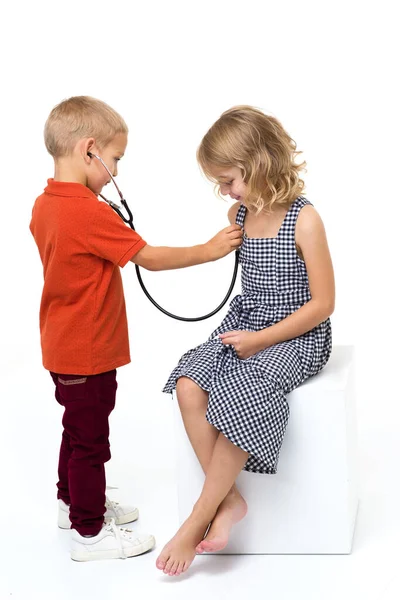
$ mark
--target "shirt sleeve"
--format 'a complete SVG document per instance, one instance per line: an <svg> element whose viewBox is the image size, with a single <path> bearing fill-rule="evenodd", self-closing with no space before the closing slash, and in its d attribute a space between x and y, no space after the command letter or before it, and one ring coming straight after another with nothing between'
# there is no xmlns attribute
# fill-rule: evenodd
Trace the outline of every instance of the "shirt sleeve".
<svg viewBox="0 0 400 600"><path fill-rule="evenodd" d="M122 220L108 204L99 201L95 211L92 214L87 229L87 241L89 251L95 255L107 260L123 268L133 256L147 244L138 233L125 224Z"/></svg>

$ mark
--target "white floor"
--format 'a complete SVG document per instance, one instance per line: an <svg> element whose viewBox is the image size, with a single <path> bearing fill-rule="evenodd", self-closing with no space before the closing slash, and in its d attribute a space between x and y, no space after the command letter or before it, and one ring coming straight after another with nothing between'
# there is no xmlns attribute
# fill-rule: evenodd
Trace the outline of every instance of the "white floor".
<svg viewBox="0 0 400 600"><path fill-rule="evenodd" d="M157 548L149 554L128 560L75 563L69 559L69 532L59 530L56 525L55 479L60 428L61 410L53 399L50 378L39 368L11 372L3 381L3 402L8 408L0 425L2 460L2 542L0 552L0 600L94 599L101 600L138 599L141 592L148 598L172 599L189 598L272 598L280 600L325 600L338 599L399 600L400 587L398 539L400 534L398 464L400 446L396 414L390 411L396 399L388 394L359 403L359 435L361 484L360 503L353 553L349 556L198 556L188 573L180 577L168 577L157 571L154 564L159 550L174 533L177 526L176 495L174 475L173 430L171 406L166 395L159 394L143 403L144 391L139 389L133 398L131 394L132 367L120 370L118 406L111 419L111 439L113 458L107 466L108 484L119 487L108 492L113 499L136 503L142 514L134 528L150 531L157 537ZM380 401L379 413L373 408Z"/></svg>

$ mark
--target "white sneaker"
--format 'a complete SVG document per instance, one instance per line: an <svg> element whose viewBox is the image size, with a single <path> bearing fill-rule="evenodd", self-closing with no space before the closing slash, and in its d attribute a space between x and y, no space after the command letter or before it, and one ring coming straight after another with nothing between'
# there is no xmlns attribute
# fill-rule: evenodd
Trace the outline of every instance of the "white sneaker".
<svg viewBox="0 0 400 600"><path fill-rule="evenodd" d="M123 506L117 502L111 501L106 496L106 512L104 516L105 521L113 518L117 525L125 524L137 520L139 516L139 512L137 508L125 505ZM71 523L69 516L69 506L63 500L59 499L58 523L58 527L64 529L70 529Z"/></svg>
<svg viewBox="0 0 400 600"><path fill-rule="evenodd" d="M71 531L72 538L71 543L71 559L77 561L85 561L116 558L126 558L136 556L151 550L155 545L155 539L152 535L144 534L136 536L130 529L117 528L113 518L107 523L95 537L83 537L75 530Z"/></svg>

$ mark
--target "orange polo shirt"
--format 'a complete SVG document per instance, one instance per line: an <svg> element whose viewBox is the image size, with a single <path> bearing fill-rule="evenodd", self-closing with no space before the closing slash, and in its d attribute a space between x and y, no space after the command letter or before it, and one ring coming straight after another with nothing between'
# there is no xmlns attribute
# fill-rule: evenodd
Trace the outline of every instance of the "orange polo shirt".
<svg viewBox="0 0 400 600"><path fill-rule="evenodd" d="M44 284L40 308L40 327L43 364L46 369L57 373L90 375L108 371L130 362L128 331L124 295L120 270L146 243L137 233L130 229L112 209L82 184L49 180L43 194L37 198L33 208L30 229L38 247L43 266Z"/></svg>

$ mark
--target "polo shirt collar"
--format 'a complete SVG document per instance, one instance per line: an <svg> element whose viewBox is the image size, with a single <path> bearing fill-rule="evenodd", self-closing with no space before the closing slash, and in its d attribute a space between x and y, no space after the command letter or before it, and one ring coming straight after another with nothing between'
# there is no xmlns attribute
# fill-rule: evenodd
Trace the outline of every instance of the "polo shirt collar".
<svg viewBox="0 0 400 600"><path fill-rule="evenodd" d="M49 194L54 195L60 196L75 197L80 197L97 198L97 196L86 186L80 183L74 182L66 182L56 181L52 178L47 179L47 185L44 191Z"/></svg>

